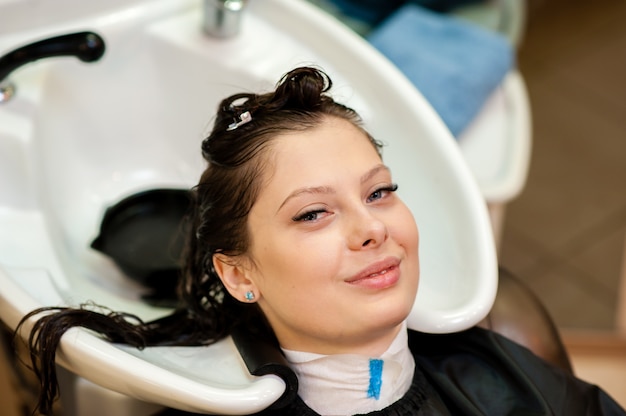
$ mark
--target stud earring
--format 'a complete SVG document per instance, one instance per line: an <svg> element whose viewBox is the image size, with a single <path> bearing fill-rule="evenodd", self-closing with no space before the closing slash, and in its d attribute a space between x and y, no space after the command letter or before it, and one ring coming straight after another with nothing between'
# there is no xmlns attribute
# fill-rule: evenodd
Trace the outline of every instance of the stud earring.
<svg viewBox="0 0 626 416"><path fill-rule="evenodd" d="M245 294L245 298L248 302L252 302L255 298L254 292L252 291L247 291Z"/></svg>

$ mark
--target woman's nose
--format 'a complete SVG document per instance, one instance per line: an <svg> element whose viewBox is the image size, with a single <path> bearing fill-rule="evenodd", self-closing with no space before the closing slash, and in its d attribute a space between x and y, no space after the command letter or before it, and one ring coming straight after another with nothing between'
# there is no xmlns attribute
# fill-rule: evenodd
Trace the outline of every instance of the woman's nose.
<svg viewBox="0 0 626 416"><path fill-rule="evenodd" d="M353 214L353 217L348 230L349 234L348 238L350 249L356 250L374 248L383 243L388 238L388 231L385 223L374 215L367 208Z"/></svg>

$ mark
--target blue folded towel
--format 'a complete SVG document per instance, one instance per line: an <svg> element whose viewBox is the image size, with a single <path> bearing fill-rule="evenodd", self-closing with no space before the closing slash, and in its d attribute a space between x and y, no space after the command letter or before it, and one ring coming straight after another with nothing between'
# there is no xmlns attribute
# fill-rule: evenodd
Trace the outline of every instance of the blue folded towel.
<svg viewBox="0 0 626 416"><path fill-rule="evenodd" d="M330 0L330 3L334 4L339 11L346 16L360 21L371 26L379 24L380 22L394 11L402 6L406 0Z"/></svg>
<svg viewBox="0 0 626 416"><path fill-rule="evenodd" d="M514 53L512 47L504 37L472 24L453 17L432 12L415 5L407 4L399 9L369 34L367 40L397 66L418 89L436 110L456 138L480 111L486 100L503 79L514 64Z"/></svg>

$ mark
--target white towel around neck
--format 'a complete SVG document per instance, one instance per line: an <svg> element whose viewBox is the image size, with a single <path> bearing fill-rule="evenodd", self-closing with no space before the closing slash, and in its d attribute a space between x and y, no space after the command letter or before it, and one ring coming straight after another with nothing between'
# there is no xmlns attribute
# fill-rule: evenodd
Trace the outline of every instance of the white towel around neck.
<svg viewBox="0 0 626 416"><path fill-rule="evenodd" d="M285 356L298 377L299 383L299 395L308 406L319 414L327 416L352 415L356 413L367 413L385 408L402 398L411 386L415 365L413 357L408 347L408 337L406 323L405 323L388 349L379 357L372 357L349 354L325 355L283 349ZM382 360L382 375L371 374L370 363L371 359ZM372 380L376 391L372 395Z"/></svg>

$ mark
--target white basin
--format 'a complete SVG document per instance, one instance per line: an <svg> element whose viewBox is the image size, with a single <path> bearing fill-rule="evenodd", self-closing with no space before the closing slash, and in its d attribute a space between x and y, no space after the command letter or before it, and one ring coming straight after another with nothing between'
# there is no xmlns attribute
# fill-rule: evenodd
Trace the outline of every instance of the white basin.
<svg viewBox="0 0 626 416"><path fill-rule="evenodd" d="M531 131L530 108L524 83L520 73L514 69L507 74L501 85L491 95L480 112L458 139L460 149L478 184L482 195L489 204L504 204L517 197L525 185L530 161L531 143Z"/></svg>
<svg viewBox="0 0 626 416"><path fill-rule="evenodd" d="M200 33L200 7L195 1L158 0L59 25L0 36L0 54L33 38L87 29L101 33L108 46L103 60L89 65L70 59L53 59L20 69L13 78L18 87L16 98L0 108L0 318L13 328L24 314L37 307L49 305L75 305L89 300L151 320L170 311L152 307L140 301L141 288L125 277L109 260L90 249L106 207L133 193L153 188L194 186L203 168L199 144L209 129L218 101L232 92L270 90L281 75L296 66L306 64L321 66L334 80L334 97L358 110L372 134L387 144L383 157L392 170L403 197L415 215L421 233L421 283L408 326L421 331L439 333L459 331L474 325L488 313L496 293L496 261L488 214L478 188L453 138L419 92L387 61L357 36L306 2L298 0L270 0L251 2L243 23L243 31L236 39L213 40ZM284 384L277 376L251 377L229 338L207 348L149 348L139 351L107 343L85 330L75 329L63 337L58 360L71 371L106 388L143 400L190 411L229 414L258 411L273 403L284 391Z"/></svg>

